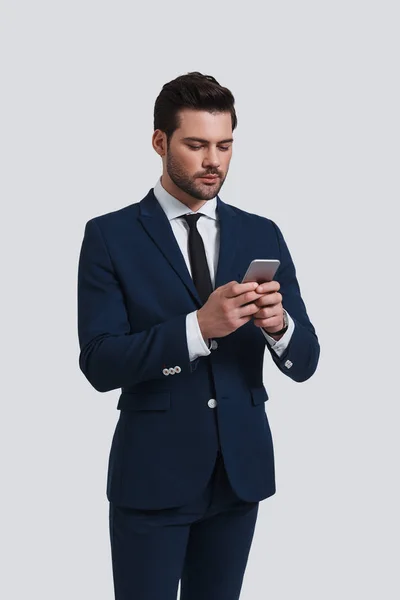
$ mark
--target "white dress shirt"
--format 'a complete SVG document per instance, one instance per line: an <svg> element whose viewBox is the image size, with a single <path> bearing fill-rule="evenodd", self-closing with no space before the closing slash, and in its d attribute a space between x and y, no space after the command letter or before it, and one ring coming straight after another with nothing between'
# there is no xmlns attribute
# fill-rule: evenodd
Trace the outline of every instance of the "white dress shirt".
<svg viewBox="0 0 400 600"><path fill-rule="evenodd" d="M195 211L190 210L188 206L178 200L163 188L160 176L153 190L158 201L165 213L170 223L171 227L182 253L190 274L191 268L188 247L189 227L185 219L179 218L187 214L196 214ZM203 240L208 265L212 284L215 290L215 276L217 268L219 253L219 226L217 212L217 197L206 201L199 211L204 215L197 221L197 228ZM197 309L186 316L186 330L190 362L198 357L207 355L211 353L211 343L209 348L202 335L197 318ZM279 357L284 352L291 338L295 326L292 318L288 313L289 328L280 339L276 340L266 333L263 328L259 328L269 344Z"/></svg>

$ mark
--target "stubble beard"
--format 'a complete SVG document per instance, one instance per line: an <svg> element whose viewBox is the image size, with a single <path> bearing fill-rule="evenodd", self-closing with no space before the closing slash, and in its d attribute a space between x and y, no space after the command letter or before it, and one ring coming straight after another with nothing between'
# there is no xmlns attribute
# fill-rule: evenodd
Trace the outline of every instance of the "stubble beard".
<svg viewBox="0 0 400 600"><path fill-rule="evenodd" d="M173 183L184 192L193 197L199 200L209 200L215 197L219 192L225 180L226 176L218 180L220 184L207 187L205 184L197 183L196 182L201 180L192 178L181 168L179 163L174 158L171 152L167 150L167 157L166 166L168 174ZM213 172L210 174L217 174Z"/></svg>

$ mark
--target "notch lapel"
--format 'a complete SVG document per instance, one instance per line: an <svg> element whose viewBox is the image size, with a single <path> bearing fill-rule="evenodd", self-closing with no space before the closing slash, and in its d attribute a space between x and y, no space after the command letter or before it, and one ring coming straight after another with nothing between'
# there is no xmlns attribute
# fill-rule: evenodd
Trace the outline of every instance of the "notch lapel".
<svg viewBox="0 0 400 600"><path fill-rule="evenodd" d="M242 238L242 220L239 213L231 206L225 203L217 195L217 214L219 222L220 240L219 255L217 269L215 279L215 288L219 287L232 280L238 280L239 256L240 241Z"/></svg>
<svg viewBox="0 0 400 600"><path fill-rule="evenodd" d="M158 247L169 263L178 275L200 308L203 305L187 266L168 219L156 198L152 188L147 195L140 203L140 212L138 218L147 233ZM238 249L238 241L240 237L240 230L241 220L233 208L226 204L217 196L217 216L219 220L220 242L218 265L215 277L215 289L229 281L238 277L237 270L233 268L234 259Z"/></svg>

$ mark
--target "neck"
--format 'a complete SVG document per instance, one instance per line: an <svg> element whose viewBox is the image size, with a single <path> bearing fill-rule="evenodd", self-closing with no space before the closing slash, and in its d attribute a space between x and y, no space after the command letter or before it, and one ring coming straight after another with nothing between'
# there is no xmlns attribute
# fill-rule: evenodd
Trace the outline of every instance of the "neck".
<svg viewBox="0 0 400 600"><path fill-rule="evenodd" d="M171 179L167 174L163 173L161 180L161 184L165 190L177 199L188 207L191 211L196 212L201 209L208 200L200 200L191 196L179 188Z"/></svg>

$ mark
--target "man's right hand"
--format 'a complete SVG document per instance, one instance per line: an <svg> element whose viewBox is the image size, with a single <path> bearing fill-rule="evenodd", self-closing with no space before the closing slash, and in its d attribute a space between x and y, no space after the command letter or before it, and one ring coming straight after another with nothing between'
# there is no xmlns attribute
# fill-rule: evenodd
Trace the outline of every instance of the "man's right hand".
<svg viewBox="0 0 400 600"><path fill-rule="evenodd" d="M210 295L207 301L197 312L197 316L200 329L204 339L224 337L228 335L249 321L255 313L259 311L259 306L253 302L264 294L259 294L254 291L258 286L257 282L238 283L237 281L232 281L215 289Z"/></svg>

